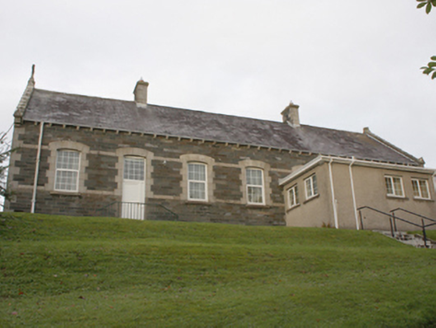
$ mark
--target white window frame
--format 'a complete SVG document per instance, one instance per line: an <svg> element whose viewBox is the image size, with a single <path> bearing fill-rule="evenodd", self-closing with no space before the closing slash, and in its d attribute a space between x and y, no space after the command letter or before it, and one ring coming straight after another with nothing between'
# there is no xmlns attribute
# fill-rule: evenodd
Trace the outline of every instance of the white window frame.
<svg viewBox="0 0 436 328"><path fill-rule="evenodd" d="M396 176L385 175L385 184L386 188L387 196L391 197L404 198L405 196L404 190L403 181L402 177ZM397 193L397 191L395 187L395 181L397 178L400 182L401 190L401 194ZM387 182L389 179L392 191L393 192L389 192L387 184Z"/></svg>
<svg viewBox="0 0 436 328"><path fill-rule="evenodd" d="M264 184L265 186L264 177L264 172L262 169L254 167L247 167L246 170L246 186L247 204L254 205L265 205L265 191ZM255 184L249 184L248 181L248 171L260 171L261 173L261 185ZM250 188L260 189L261 191L261 196L262 198L260 202L256 202L250 201L250 191L249 193Z"/></svg>
<svg viewBox="0 0 436 328"><path fill-rule="evenodd" d="M195 162L188 162L187 165L187 182L188 200L193 201L198 201L207 202L208 200L208 168L206 164L205 163ZM204 167L205 180L200 180L190 179L189 176L189 172L191 165L199 165ZM191 197L191 183L201 184L204 185L204 191L205 197L203 198L197 198Z"/></svg>
<svg viewBox="0 0 436 328"><path fill-rule="evenodd" d="M79 178L80 172L81 154L80 152L76 150L66 149L58 149L56 153L56 169L55 174L54 189L55 191L68 192L78 192L79 190ZM58 168L58 166L59 154L62 152L69 152L78 154L77 168L72 169L62 168ZM76 178L74 183L75 185L75 189L69 189L59 188L58 185L58 181L60 173L61 172L69 172L76 173Z"/></svg>
<svg viewBox="0 0 436 328"><path fill-rule="evenodd" d="M289 208L292 208L297 206L301 204L299 202L298 185L296 184L287 190Z"/></svg>
<svg viewBox="0 0 436 328"><path fill-rule="evenodd" d="M306 200L308 200L317 196L318 194L318 186L317 181L316 174L314 174L304 180L305 190Z"/></svg>
<svg viewBox="0 0 436 328"><path fill-rule="evenodd" d="M421 179L413 178L415 179L411 179L412 183L412 185L413 195L415 199L430 199L430 191L428 181L425 179ZM418 191L418 195L415 194L414 182L415 183L416 183L418 188L417 191ZM426 197L423 196L423 190L422 188L424 185L426 192L428 196Z"/></svg>

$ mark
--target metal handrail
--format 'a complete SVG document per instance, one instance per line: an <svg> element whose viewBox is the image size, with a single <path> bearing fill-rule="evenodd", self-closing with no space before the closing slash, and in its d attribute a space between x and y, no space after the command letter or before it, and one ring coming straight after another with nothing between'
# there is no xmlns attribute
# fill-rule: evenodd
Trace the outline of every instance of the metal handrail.
<svg viewBox="0 0 436 328"><path fill-rule="evenodd" d="M434 222L433 224L425 225L424 220L425 219L421 219L421 225L412 222L397 216L393 213L390 214L371 207L369 206L363 206L356 209L359 211L359 215L360 217L362 230L364 230L363 225L362 215L361 211L364 209L368 209L379 213L389 217L390 222L391 234L392 237L395 237L394 230L397 232L396 224L396 220L399 220L417 227L419 227L422 229L424 242L424 247L427 248L427 240L425 228L434 225Z"/></svg>
<svg viewBox="0 0 436 328"><path fill-rule="evenodd" d="M434 219L429 218L424 216L417 213L412 212L408 210L401 208L397 208L395 209L390 211L390 212L395 214L396 211L402 211L419 217L425 219L429 220L435 223L436 225L436 220ZM433 225L432 223L431 225Z"/></svg>

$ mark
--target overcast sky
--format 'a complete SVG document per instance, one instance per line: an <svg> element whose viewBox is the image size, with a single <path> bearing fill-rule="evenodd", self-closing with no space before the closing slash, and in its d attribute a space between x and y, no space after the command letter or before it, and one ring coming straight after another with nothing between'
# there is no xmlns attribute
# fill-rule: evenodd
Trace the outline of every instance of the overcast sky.
<svg viewBox="0 0 436 328"><path fill-rule="evenodd" d="M29 78L32 64L36 64L36 88L95 96L131 100L136 81L142 78L150 83L149 103L277 121L281 120L280 113L291 100L300 105L300 119L302 124L359 132L366 126L378 135L417 157L425 157L427 167L436 168L436 81L422 74L419 68L427 63L432 55L436 55L436 9L429 15L417 9L415 0L369 0L361 1L339 0L221 0L59 1L40 1L0 0L0 131L6 131L13 122L13 114Z"/></svg>

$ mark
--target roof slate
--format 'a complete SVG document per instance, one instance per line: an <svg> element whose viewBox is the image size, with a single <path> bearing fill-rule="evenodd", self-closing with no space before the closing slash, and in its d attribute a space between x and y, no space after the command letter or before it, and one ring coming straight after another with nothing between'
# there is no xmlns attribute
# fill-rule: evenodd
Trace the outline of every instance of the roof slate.
<svg viewBox="0 0 436 328"><path fill-rule="evenodd" d="M239 144L268 147L330 155L353 157L364 159L382 161L411 165L420 165L414 157L400 151L395 150L363 133L359 133L322 128L305 125L298 127L292 127L286 123L262 120L169 107L148 104L146 108L138 107L135 102L62 93L38 89L34 89L23 116L23 120L125 131L209 140Z"/></svg>

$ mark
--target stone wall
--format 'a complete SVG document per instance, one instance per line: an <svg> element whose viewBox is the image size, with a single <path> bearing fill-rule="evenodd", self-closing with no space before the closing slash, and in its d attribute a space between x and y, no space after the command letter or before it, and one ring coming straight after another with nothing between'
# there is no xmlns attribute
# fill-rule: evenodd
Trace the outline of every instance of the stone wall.
<svg viewBox="0 0 436 328"><path fill-rule="evenodd" d="M316 156L259 147L242 146L216 142L208 142L183 138L156 136L116 131L109 131L45 124L42 143L35 212L51 214L82 215L101 215L103 207L110 208L109 204L122 200L122 180L121 163L125 154L146 157L146 187L147 219L173 219L172 211L183 221L217 222L252 225L284 225L285 210L282 190L277 181L291 172L293 166L305 164ZM11 155L11 167L7 183L14 192L14 198L6 204L8 211L30 211L40 126L31 122L25 122L15 127L13 146L19 149ZM74 193L54 191L54 182L56 149L69 148L80 150L81 155L80 182L79 191ZM196 155L208 158L208 202L189 202L186 195L186 159ZM266 198L266 205L247 205L244 179L246 166L256 162L263 163Z"/></svg>

